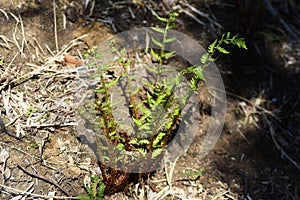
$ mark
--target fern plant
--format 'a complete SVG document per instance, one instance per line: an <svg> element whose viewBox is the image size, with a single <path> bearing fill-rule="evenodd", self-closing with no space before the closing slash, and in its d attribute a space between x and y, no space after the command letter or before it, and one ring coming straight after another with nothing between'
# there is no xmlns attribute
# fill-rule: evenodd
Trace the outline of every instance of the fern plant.
<svg viewBox="0 0 300 200"><path fill-rule="evenodd" d="M117 62L121 64L123 70L120 76L110 81L104 77L105 72L111 67L112 63L98 67L100 72L92 77L99 78L99 87L95 91L97 97L94 103L94 109L96 112L98 126L102 129L102 134L98 134L99 139L110 142L118 149L134 152L138 152L141 156L146 158L140 169L142 175L143 170L151 168L152 160L155 163L157 159L174 136L179 126L181 118L181 112L191 96L193 91L197 90L201 81L205 82L204 69L216 60L215 55L216 52L227 54L230 52L221 45L233 44L241 48L247 49L244 39L230 33L226 33L209 45L207 53L201 57L201 65L188 67L170 79L162 79L162 74L167 73L169 69L163 67L163 63L176 55L176 51L166 51L166 45L174 42L177 38L168 36L168 31L174 27L174 22L178 14L171 12L167 18L161 17L157 17L159 21L165 23L165 28L152 27L152 30L162 36L161 39L152 37L151 42L160 50L150 49L150 56L159 62L157 66L146 66L147 70L155 75L155 81L151 82L144 82L142 87L135 89L130 88L131 77L128 70L131 63L130 59L123 59L126 49L119 50L115 47L113 42L111 42L111 51L118 56ZM113 112L114 104L111 99L111 93L121 77L125 77L129 83L126 90L129 97L129 105L128 110L134 125L135 133L130 135L126 130L119 129L120 125L114 118ZM125 188L129 179L136 175L127 172L123 172L111 167L115 165L108 166L101 161L100 166L105 187L105 194L112 194ZM179 98L175 94L180 81L187 75L190 77L188 85L190 89L184 96ZM101 154L103 160L107 160L117 165L120 161L130 163L130 159L122 157L116 153L110 154ZM94 187L87 189L88 196L90 199L94 198L104 190L99 181L95 179ZM105 145L98 145L100 150L106 148L105 151L109 151ZM96 60L89 65L97 66ZM95 188L102 191L95 193Z"/></svg>
<svg viewBox="0 0 300 200"><path fill-rule="evenodd" d="M172 139L174 133L179 123L179 118L181 111L181 105L178 98L174 94L174 83L178 84L180 80L179 75L170 80L165 79L161 80L162 73L167 72L168 69L163 68L163 62L171 57L175 56L175 51L169 52L165 51L165 46L170 43L176 40L176 37L168 37L168 31L174 27L173 23L178 15L177 13L170 13L169 18L157 17L160 21L165 23L165 28L151 27L154 31L162 35L162 40L152 37L151 40L159 49L157 53L154 49L150 49L150 55L158 61L158 67L147 66L147 70L153 73L156 78L155 82L146 82L143 87L133 93L130 94L130 107L133 121L137 127L139 133L137 137L130 140L130 144L136 149L144 155L151 154L151 158L156 158L161 152L170 139ZM137 104L137 98L141 98L142 102ZM151 137L144 137L149 136Z"/></svg>
<svg viewBox="0 0 300 200"><path fill-rule="evenodd" d="M181 71L180 74L169 80L165 79L160 81L161 74L169 69L163 68L163 62L173 56L175 56L175 51L166 52L165 47L166 45L175 41L177 37L168 37L168 31L174 27L173 23L178 15L177 13L170 13L169 18L157 17L157 19L166 24L164 28L152 27L154 31L162 35L161 41L156 38L152 37L151 40L158 48L158 52L152 49L150 49L151 56L157 60L158 64L157 68L149 66L146 68L156 75L156 82L153 83L147 82L141 90L145 93L141 103L137 104L135 100L139 96L136 91L130 95L130 106L133 120L142 136L152 135L153 136L148 138L142 137L137 137L130 140L129 144L135 145L133 149L136 149L145 155L150 152L153 158L157 157L167 144L169 140L173 138L177 126L180 119L181 111L191 95L193 90L197 90L199 81L205 81L203 71L208 65L216 60L214 56L216 52L227 54L230 52L220 45L225 44L232 44L242 48L247 49L244 39L239 37L236 35L232 36L229 32L222 35L221 39L216 39L213 43L209 45L207 53L201 57L202 66L191 66ZM180 99L174 95L176 88L180 81L182 76L187 74L192 75L189 85L192 90L188 90L186 95Z"/></svg>

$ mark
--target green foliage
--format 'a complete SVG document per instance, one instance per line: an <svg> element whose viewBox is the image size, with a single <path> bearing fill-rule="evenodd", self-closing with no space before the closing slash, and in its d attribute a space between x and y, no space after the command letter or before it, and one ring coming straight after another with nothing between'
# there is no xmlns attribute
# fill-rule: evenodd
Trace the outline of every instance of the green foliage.
<svg viewBox="0 0 300 200"><path fill-rule="evenodd" d="M170 69L163 68L163 62L176 55L176 51L165 51L166 44L174 42L177 38L168 36L168 31L174 27L173 23L178 15L177 13L170 13L168 18L158 16L157 19L165 24L165 28L155 27L151 29L163 37L160 39L151 37L151 42L158 47L159 50L154 49L150 49L150 55L159 62L157 66L148 66L145 68L156 76L156 80L152 82L145 82L141 88L131 89L131 82L134 78L129 75L130 59L123 59L126 49L117 49L114 41L110 41L111 51L118 56L117 62L123 67L123 74L120 76L127 78L128 83L126 91L129 96L129 109L136 133L128 135L126 130L118 130L117 127L121 127L116 121L113 116L113 109L114 105L111 101L111 90L119 81L120 77L108 81L103 75L114 63L110 63L102 66L98 66L99 73L92 76L94 78L99 78L100 82L99 87L93 91L100 97L94 101L94 105L98 118L98 124L101 128L105 137L106 137L119 149L124 149L139 152L143 156L150 154L152 158L156 158L163 152L165 147L174 136L174 132L178 128L182 110L193 92L189 90L183 97L177 98L175 93L180 82L183 76L190 75L189 87L194 91L198 89L198 83L205 80L204 69L211 63L215 61L215 52L226 54L230 53L223 45L232 44L244 49L247 49L244 39L238 37L238 35L231 36L230 33L223 34L221 38L214 41L208 48L207 53L200 57L201 65L197 66L190 66L183 70L173 78L161 80L162 73L168 73ZM103 196L104 186L98 177L93 177L91 187L86 187L87 195L80 195L80 200L91 199L102 199ZM118 162L119 157L112 158L104 155L104 160ZM201 177L202 170L192 176ZM90 65L97 65L96 59ZM90 56L94 51L86 53ZM98 147L104 149L106 147Z"/></svg>
<svg viewBox="0 0 300 200"><path fill-rule="evenodd" d="M82 56L84 57L82 58L87 58L92 57L90 56L97 58L99 58L103 55L96 55L94 54L95 52L98 48L99 47L94 46L92 47L85 52Z"/></svg>
<svg viewBox="0 0 300 200"><path fill-rule="evenodd" d="M99 177L95 175L91 177L91 181L90 186L85 186L85 191L86 189L87 194L81 194L77 196L76 195L76 199L81 200L103 200L104 198L104 194L105 186L103 182L101 181Z"/></svg>
<svg viewBox="0 0 300 200"><path fill-rule="evenodd" d="M176 37L169 37L167 36L168 30L172 29L175 26L171 23L174 22L176 18L178 15L178 13L170 13L169 16L169 18L165 18L157 16L157 19L160 21L165 23L165 27L163 28L155 27L151 27L154 31L158 33L163 35L163 37L162 41L160 41L156 38L151 37L151 41L157 46L160 48L160 52L158 53L156 53L152 48L150 52L152 57L153 57L159 61L159 65L157 71L157 82L160 82L160 75L162 72L162 67L163 59L167 59L175 55L175 51L169 52L165 52L165 45L168 43L170 43L176 40Z"/></svg>
<svg viewBox="0 0 300 200"><path fill-rule="evenodd" d="M192 90L196 90L197 86L200 81L205 81L205 77L204 76L203 71L208 65L216 60L214 54L217 52L224 54L229 54L230 52L225 48L220 45L224 44L229 45L229 44L234 45L240 48L246 49L247 50L246 44L243 38L238 37L238 35L231 36L230 32L223 34L220 39L217 39L212 43L209 46L206 54L202 55L200 60L202 64L203 65L197 66L193 66L189 67L186 69L181 71L182 75L189 74L193 74L193 77L190 82L190 86Z"/></svg>
<svg viewBox="0 0 300 200"><path fill-rule="evenodd" d="M175 55L175 51L167 52L165 50L165 45L176 40L176 37L168 37L168 32L173 26L172 22L174 22L178 14L174 13L170 13L169 18L157 17L158 20L166 24L164 28L152 27L153 30L163 36L161 40L153 37L150 40L159 48L159 52L151 48L150 51L151 56L156 59L159 63L158 67L147 66L146 69L156 75L156 83L145 83L144 87L130 93L131 99L129 106L133 114L132 119L139 132L136 137L131 139L129 143L131 145L143 155L147 153L152 153L152 158L157 157L162 151L167 141L166 137L172 137L172 131L177 125L176 123L180 116L181 112L179 99L176 98L174 94L174 85L179 84L180 80L180 74L171 80L160 80L161 73L168 73L168 69L161 68L164 60L166 60ZM142 98L142 102L136 103L139 94ZM146 135L151 135L152 137L147 138ZM142 95L144 90L145 94Z"/></svg>
<svg viewBox="0 0 300 200"><path fill-rule="evenodd" d="M208 50L208 54L213 55L217 49L220 53L228 54L231 53L220 45L224 43L226 44L230 44L238 46L240 48L246 49L247 50L246 44L245 43L244 38L239 38L238 35L233 35L235 36L231 37L231 33L229 31L228 33L224 33L220 39L216 39L213 43L209 45Z"/></svg>
<svg viewBox="0 0 300 200"><path fill-rule="evenodd" d="M101 87L95 90L96 93L102 94L103 98L96 101L95 104L100 116L99 123L107 136L121 149L130 146L130 149L134 149L138 151L143 155L147 153L155 154L154 158L158 155L159 149L163 149L168 142L168 138L172 138L172 131L175 130L183 107L191 95L191 92L186 94L184 98L178 99L174 94L176 87L180 82L182 76L188 74L192 75L190 81L189 85L192 90L197 90L199 81L205 81L205 77L203 73L205 67L215 60L214 55L217 52L228 54L228 50L221 45L226 44L232 44L242 48L247 49L244 40L236 35L233 36L229 33L223 34L220 39L216 39L213 43L209 45L207 53L200 58L202 65L198 66L191 66L182 71L179 75L170 80L160 80L161 73L168 73L167 69L163 68L163 61L175 55L176 51L165 51L165 45L175 41L177 37L168 37L168 31L174 27L173 23L178 15L177 13L170 13L168 18L161 17L157 17L158 20L165 23L165 28L155 27L151 28L160 35L162 35L161 39L151 37L151 41L157 46L159 50L150 49L150 55L159 62L158 67L146 66L147 70L153 73L156 77L155 83L144 83L144 86L133 91L130 89L130 78L126 71L131 62L122 58L126 51L125 48L117 49L114 40L110 42L112 52L118 56L117 61L122 65L125 72L122 76L126 76L129 82L129 86L126 91L129 93L130 99L129 109L131 110L133 123L134 123L138 132L135 136L128 137L130 140L124 140L118 133L123 130L116 130L117 124L113 118L112 111L113 106L110 100L110 89L116 85L119 79L117 78L107 83L103 77L103 72L107 70L111 64L108 64L100 67L99 74L94 75L94 77L100 77L101 83ZM127 141L128 144L124 144L124 141ZM144 137L150 135L152 137Z"/></svg>
<svg viewBox="0 0 300 200"><path fill-rule="evenodd" d="M197 171L195 172L186 172L180 175L185 176L193 177L194 181L195 180L199 179L202 175L204 171L204 169L202 168Z"/></svg>

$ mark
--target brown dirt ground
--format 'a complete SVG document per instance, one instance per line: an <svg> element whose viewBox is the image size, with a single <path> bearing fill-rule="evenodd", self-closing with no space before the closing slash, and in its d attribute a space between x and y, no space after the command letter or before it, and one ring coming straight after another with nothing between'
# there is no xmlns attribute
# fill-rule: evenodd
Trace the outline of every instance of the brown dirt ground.
<svg viewBox="0 0 300 200"><path fill-rule="evenodd" d="M2 172L0 176L0 199L33 199L32 194L40 195L34 199L46 199L50 195L63 196L68 195L73 197L84 192L83 184L85 178L99 172L99 168L89 149L77 139L74 124L74 113L72 109L72 87L74 76L70 73L63 70L72 68L64 62L63 53L67 52L78 57L90 46L96 45L114 33L112 29L100 22L78 21L74 23L66 22L66 28L63 27L63 13L56 8L58 49L56 49L54 26L54 16L52 4L47 1L8 1L0 0L0 8L7 13L7 17L0 11L0 60L4 61L0 66L0 112L9 129L24 137L20 141L1 133L0 150L9 152L9 157L5 163L1 157L0 164ZM264 41L264 51L268 51L268 59L261 60L252 46L249 51L243 53L234 49L233 56L218 63L220 67L228 93L226 120L221 137L212 151L203 159L199 159L199 141L197 137L188 152L176 162L173 178L173 194L163 197L168 188L163 170L159 170L144 184L131 185L126 194L122 192L106 198L111 199L146 199L146 193L156 192L157 197L160 191L163 199L299 199L299 184L300 172L276 148L271 130L285 132L279 128L270 128L266 124L272 120L264 109L274 111L282 121L280 125L299 135L299 73L295 70L281 69L282 63L276 59L277 54L268 49L281 49L286 40L282 39L278 42ZM213 37L189 19L183 19L188 22L183 31L204 45L208 44ZM294 144L293 160L299 161L299 141ZM184 174L188 172L196 172L203 168L203 174L199 177ZM207 127L208 115L203 115L202 130ZM72 40L88 33L90 35L80 40ZM32 195L25 195L24 190ZM31 174L36 174L41 177L35 177ZM280 136L279 141L285 140Z"/></svg>

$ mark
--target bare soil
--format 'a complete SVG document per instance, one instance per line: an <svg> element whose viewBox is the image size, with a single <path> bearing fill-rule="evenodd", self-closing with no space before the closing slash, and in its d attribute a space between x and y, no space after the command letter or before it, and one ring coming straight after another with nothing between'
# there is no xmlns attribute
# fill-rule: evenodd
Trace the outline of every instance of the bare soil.
<svg viewBox="0 0 300 200"><path fill-rule="evenodd" d="M121 20L123 10L112 14L117 20L112 24L79 18L73 23L68 20L64 21L64 3L58 2L54 14L52 1L8 1L0 0L0 66L0 116L6 124L8 129L14 132L21 140L13 138L4 133L0 133L0 168L2 173L0 177L0 199L46 199L55 195L57 199L85 193L84 182L93 174L101 174L96 160L88 147L78 139L74 121L73 98L75 73L73 64L65 61L65 52L82 60L81 55L90 47L95 46L117 32L138 26L152 26L156 19L148 12L143 12L137 8L133 9L139 17L130 24L130 17ZM232 6L219 6L215 4L209 7L225 28L223 31L231 31L241 33L248 42L249 51L244 51L233 48L230 56L220 58L217 63L222 75L227 92L227 104L226 121L220 139L212 151L204 159L200 159L199 151L201 144L200 135L193 143L188 152L177 161L156 172L146 180L128 185L127 190L104 198L109 199L299 199L300 166L299 91L299 52L299 41L291 42L288 37L272 31L273 27L266 29L256 28L255 33L260 32L264 34L250 34L243 30L233 19L239 16ZM214 38L213 34L184 14L180 18L179 30L198 40L203 46L207 46ZM207 129L210 117L209 113L203 112L200 134ZM169 188L165 174L174 166L171 189ZM91 17L98 17L103 10L102 6L96 3L95 12ZM208 106L204 99L208 97L204 93L200 98L204 108ZM194 0L192 4L200 10L202 3ZM197 175L200 170L204 172Z"/></svg>

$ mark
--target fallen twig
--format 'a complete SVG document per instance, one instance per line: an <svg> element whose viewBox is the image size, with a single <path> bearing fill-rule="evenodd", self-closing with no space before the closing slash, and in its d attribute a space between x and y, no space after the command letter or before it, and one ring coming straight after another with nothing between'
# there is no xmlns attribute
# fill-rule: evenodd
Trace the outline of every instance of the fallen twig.
<svg viewBox="0 0 300 200"><path fill-rule="evenodd" d="M8 14L2 9L0 7L0 13L1 11L6 18L6 20L9 20Z"/></svg>
<svg viewBox="0 0 300 200"><path fill-rule="evenodd" d="M20 169L25 173L33 177L37 178L53 185L60 189L65 195L70 196L71 196L66 190L55 181L52 180L40 175L36 174L33 173L27 170L23 167L21 165L17 164L17 167Z"/></svg>
<svg viewBox="0 0 300 200"><path fill-rule="evenodd" d="M290 157L280 145L275 136L275 134L276 134L271 122L266 118L265 119L269 127L270 132L271 136L272 139L277 149L281 152L282 156L286 157L299 171L300 169L300 165Z"/></svg>
<svg viewBox="0 0 300 200"><path fill-rule="evenodd" d="M15 134L10 131L11 130L6 129L5 125L1 117L0 118L0 134L3 133L5 133L12 137L14 137L14 138L19 140L22 138L17 137Z"/></svg>
<svg viewBox="0 0 300 200"><path fill-rule="evenodd" d="M5 189L5 190L13 192L34 197L46 199L78 199L75 197L59 196L49 196L36 194L29 192L24 191L17 189L7 186L0 184L0 187Z"/></svg>
<svg viewBox="0 0 300 200"><path fill-rule="evenodd" d="M54 28L55 40L56 52L60 51L59 50L58 43L57 28L56 12L56 5L55 0L53 0L53 8L54 22Z"/></svg>
<svg viewBox="0 0 300 200"><path fill-rule="evenodd" d="M26 54L25 56L23 49L24 50L25 37L23 23L21 18L19 15L19 18L12 13L10 11L10 15L16 20L16 24L14 29L14 33L13 36L14 42L19 51L20 54L26 58ZM22 39L22 44L20 45L17 39L17 35L18 27L19 22L21 25L21 29L23 38Z"/></svg>

